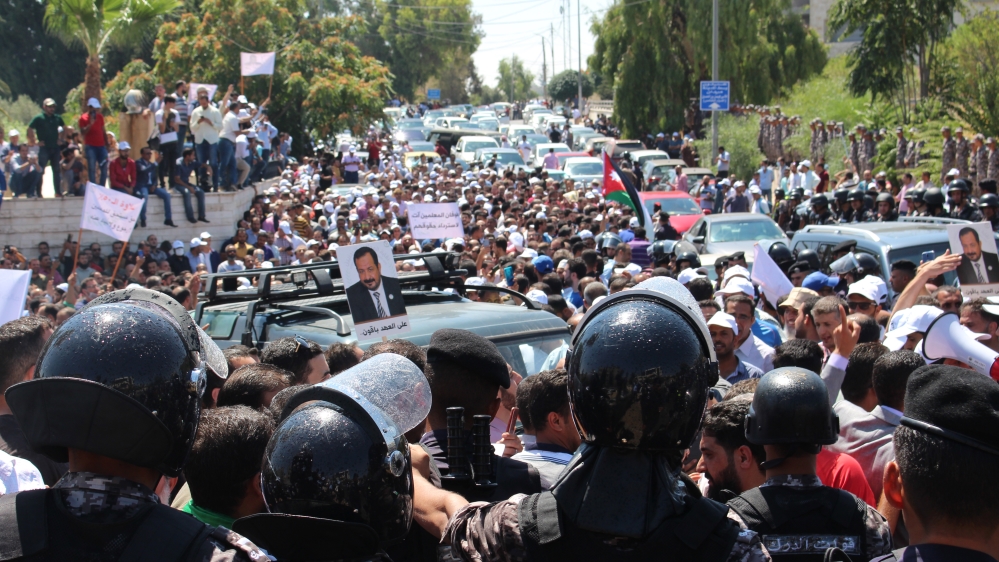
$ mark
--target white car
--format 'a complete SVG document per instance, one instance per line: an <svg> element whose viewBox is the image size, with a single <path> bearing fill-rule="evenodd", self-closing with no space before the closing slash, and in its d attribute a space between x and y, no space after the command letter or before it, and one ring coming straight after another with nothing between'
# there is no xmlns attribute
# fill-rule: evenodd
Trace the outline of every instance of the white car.
<svg viewBox="0 0 999 562"><path fill-rule="evenodd" d="M565 159L562 169L566 172L567 177L581 183L586 184L595 179L602 181L603 175L603 159L595 157L571 157Z"/></svg>
<svg viewBox="0 0 999 562"><path fill-rule="evenodd" d="M630 158L634 166L640 170L646 161L660 159L670 159L669 155L665 151L655 150L636 150L630 152Z"/></svg>
<svg viewBox="0 0 999 562"><path fill-rule="evenodd" d="M483 119L498 119L496 113L490 110L482 110L484 111L479 111L472 115L469 120L473 123Z"/></svg>
<svg viewBox="0 0 999 562"><path fill-rule="evenodd" d="M465 136L459 139L452 152L456 154L458 158L467 162L473 162L476 150L486 148L499 148L499 144L494 138L485 136Z"/></svg>
<svg viewBox="0 0 999 562"><path fill-rule="evenodd" d="M544 109L537 109L532 114L530 123L532 127L537 128L545 117L553 114L552 110Z"/></svg>
<svg viewBox="0 0 999 562"><path fill-rule="evenodd" d="M531 126L518 124L516 125L510 125L505 132L510 142L515 144L520 141L521 137L524 135L532 135L537 133Z"/></svg>
<svg viewBox="0 0 999 562"><path fill-rule="evenodd" d="M463 118L459 117L446 117L441 120L443 121L442 126L446 128L456 129L460 129L465 127L469 123L468 119Z"/></svg>
<svg viewBox="0 0 999 562"><path fill-rule="evenodd" d="M537 130L540 134L547 134L547 132L553 123L557 129L561 131L567 122L566 118L560 115L546 115L542 118Z"/></svg>
<svg viewBox="0 0 999 562"><path fill-rule="evenodd" d="M550 149L554 149L555 154L572 151L565 143L540 143L535 145L532 154L532 164L536 166L542 165L544 158L548 153Z"/></svg>

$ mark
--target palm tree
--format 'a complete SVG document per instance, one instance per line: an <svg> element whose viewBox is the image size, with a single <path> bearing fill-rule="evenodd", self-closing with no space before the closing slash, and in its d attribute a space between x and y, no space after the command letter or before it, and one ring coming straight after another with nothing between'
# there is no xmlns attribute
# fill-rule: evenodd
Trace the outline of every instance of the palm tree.
<svg viewBox="0 0 999 562"><path fill-rule="evenodd" d="M183 4L177 0L48 0L44 20L48 31L68 44L80 44L87 50L85 80L85 98L101 98L101 56L110 44L125 46L141 41L153 25Z"/></svg>

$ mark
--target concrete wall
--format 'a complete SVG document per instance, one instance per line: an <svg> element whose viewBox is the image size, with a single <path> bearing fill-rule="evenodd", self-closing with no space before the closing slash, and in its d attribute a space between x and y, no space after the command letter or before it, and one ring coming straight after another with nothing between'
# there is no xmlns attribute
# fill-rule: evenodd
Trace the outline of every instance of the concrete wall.
<svg viewBox="0 0 999 562"><path fill-rule="evenodd" d="M41 241L47 241L56 255L68 233L77 238L84 197L66 197L61 199L53 198L31 199L4 199L0 211L0 245L15 245L29 259L37 256L36 246ZM147 229L136 226L130 241L133 245L151 234L155 234L160 242L167 240L182 240L187 244L202 232L207 231L213 235L213 246L217 251L222 242L234 234L237 222L249 208L255 193L252 187L232 193L206 193L206 217L211 223L189 223L185 216L182 197L176 193L172 194L171 203L173 221L179 227L164 226L163 200L151 195L147 210ZM95 241L100 242L106 255L110 250L113 239L102 234L84 230L82 240L88 245ZM192 197L192 203L197 210L196 198ZM262 184L257 189L265 189L268 185Z"/></svg>

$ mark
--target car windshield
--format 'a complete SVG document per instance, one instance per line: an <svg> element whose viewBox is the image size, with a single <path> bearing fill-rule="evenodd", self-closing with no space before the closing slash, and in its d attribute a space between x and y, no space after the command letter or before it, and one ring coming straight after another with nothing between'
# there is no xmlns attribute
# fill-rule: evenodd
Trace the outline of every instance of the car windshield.
<svg viewBox="0 0 999 562"><path fill-rule="evenodd" d="M564 146L548 146L544 147L538 147L538 154L547 154L550 149L554 149L555 154L569 152L571 150Z"/></svg>
<svg viewBox="0 0 999 562"><path fill-rule="evenodd" d="M570 163L565 166L565 170L568 174L575 175L599 175L603 173L603 164L596 162L583 162L579 163Z"/></svg>
<svg viewBox="0 0 999 562"><path fill-rule="evenodd" d="M482 159L487 161L492 159L495 157L496 161L502 165L514 164L521 165L526 165L519 153L515 152L498 152L500 153L485 152Z"/></svg>
<svg viewBox="0 0 999 562"><path fill-rule="evenodd" d="M655 203L659 203L662 209L666 211L671 215L692 215L703 213L693 200L686 197L662 197L664 198L647 199L643 202L651 215L654 211L654 207Z"/></svg>
<svg viewBox="0 0 999 562"><path fill-rule="evenodd" d="M656 177L661 178L665 177L669 179L669 181L673 181L676 177L675 169L669 165L665 165L663 166L657 166L647 175L650 177Z"/></svg>
<svg viewBox="0 0 999 562"><path fill-rule="evenodd" d="M779 239L785 236L778 226L770 220L742 220L738 221L720 221L711 225L709 242L722 243L722 242L753 241L767 239Z"/></svg>
<svg viewBox="0 0 999 562"><path fill-rule="evenodd" d="M495 141L486 141L468 141L464 146L464 152L473 152L476 150L486 148L497 148L498 146Z"/></svg>
<svg viewBox="0 0 999 562"><path fill-rule="evenodd" d="M395 133L395 138L401 140L426 140L423 131L420 129L402 129Z"/></svg>
<svg viewBox="0 0 999 562"><path fill-rule="evenodd" d="M397 128L401 130L416 129L420 129L424 127L424 124L422 120L404 120L396 123Z"/></svg>
<svg viewBox="0 0 999 562"><path fill-rule="evenodd" d="M550 336L539 338L520 339L508 342L496 343L497 347L508 364L518 373L526 377L540 372L549 354L558 349L564 344L568 342L568 332L564 337Z"/></svg>

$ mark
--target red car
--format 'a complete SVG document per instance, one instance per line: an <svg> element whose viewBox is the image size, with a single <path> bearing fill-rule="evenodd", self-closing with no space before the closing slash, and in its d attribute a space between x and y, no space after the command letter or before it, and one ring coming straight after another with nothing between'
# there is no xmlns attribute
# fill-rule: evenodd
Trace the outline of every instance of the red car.
<svg viewBox="0 0 999 562"><path fill-rule="evenodd" d="M659 204L661 208L670 214L670 224L681 234L685 233L694 223L703 216L702 210L694 199L689 194L678 191L668 192L640 192L639 196L651 216L655 213L655 205Z"/></svg>

